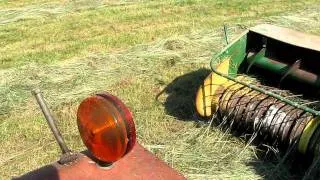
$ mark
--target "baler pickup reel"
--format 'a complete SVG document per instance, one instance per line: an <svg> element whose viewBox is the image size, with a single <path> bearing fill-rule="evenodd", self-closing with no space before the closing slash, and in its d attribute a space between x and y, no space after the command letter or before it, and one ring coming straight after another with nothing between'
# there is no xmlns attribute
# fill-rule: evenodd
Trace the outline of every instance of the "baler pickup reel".
<svg viewBox="0 0 320 180"><path fill-rule="evenodd" d="M212 59L211 64L212 73L205 79L203 85L198 89L196 100L196 109L200 116L207 117L215 116L219 124L227 125L230 130L242 133L251 134L253 139L258 136L266 143L286 149L295 149L300 153L315 156L319 155L320 141L320 130L319 123L320 111L317 110L320 85L320 37L306 34L292 30L271 25L258 25L246 31L230 44L220 53Z"/></svg>

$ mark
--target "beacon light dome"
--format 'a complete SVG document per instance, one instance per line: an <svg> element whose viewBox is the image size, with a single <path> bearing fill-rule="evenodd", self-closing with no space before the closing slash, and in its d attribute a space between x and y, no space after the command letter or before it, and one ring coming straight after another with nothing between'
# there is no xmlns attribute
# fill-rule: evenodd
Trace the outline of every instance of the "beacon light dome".
<svg viewBox="0 0 320 180"><path fill-rule="evenodd" d="M79 131L83 142L94 157L103 162L112 163L118 160L131 151L136 141L136 132L132 114L128 108L116 97L108 93L100 93L87 98L82 101L78 108L77 117L77 122Z"/></svg>

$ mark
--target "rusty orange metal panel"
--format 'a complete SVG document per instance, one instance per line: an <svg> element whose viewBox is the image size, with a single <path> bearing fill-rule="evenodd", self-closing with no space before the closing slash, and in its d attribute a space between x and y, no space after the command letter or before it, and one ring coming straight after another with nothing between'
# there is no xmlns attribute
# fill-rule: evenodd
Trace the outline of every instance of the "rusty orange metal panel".
<svg viewBox="0 0 320 180"><path fill-rule="evenodd" d="M139 144L137 143L134 147L132 151L123 158L116 162L111 166L107 168L102 168L97 165L94 161L87 156L81 153L79 159L75 162L69 165L62 165L55 163L48 165L36 170L35 170L15 179L33 179L62 180L66 180L77 179L75 180L88 179L97 180L103 179L126 180L130 179L131 180L181 180L185 179L182 175L173 169L164 162L155 157L152 153L148 151Z"/></svg>

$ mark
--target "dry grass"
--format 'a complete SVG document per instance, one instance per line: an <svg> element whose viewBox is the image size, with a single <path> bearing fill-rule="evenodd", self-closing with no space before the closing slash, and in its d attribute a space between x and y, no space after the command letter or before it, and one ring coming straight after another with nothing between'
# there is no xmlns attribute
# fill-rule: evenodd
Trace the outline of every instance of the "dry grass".
<svg viewBox="0 0 320 180"><path fill-rule="evenodd" d="M14 7L4 8L0 11L0 52L0 68L4 68L24 65L32 62L43 63L50 63L76 57L85 57L88 53L105 52L112 50L125 49L133 45L181 34L185 34L200 29L211 29L219 27L224 23L242 23L242 22L276 15L285 11L291 11L312 5L313 0L301 2L299 1L271 1L273 0L259 1L252 0L246 1L200 1L196 0L162 1L121 1L119 2L78 0L76 1L63 1L45 2L41 1L37 2L20 4L23 2L19 0Z"/></svg>
<svg viewBox="0 0 320 180"><path fill-rule="evenodd" d="M130 107L134 114L140 143L190 179L254 179L265 178L271 174L280 178L288 178L293 176L284 169L282 173L275 173L276 164L256 158L260 151L251 146L246 147L243 141L215 128L211 128L196 117L193 105L193 96L198 84L208 72L208 66L211 55L217 52L224 46L223 35L219 25L226 21L230 25L229 32L232 39L242 31L244 27L263 22L270 22L305 31L320 34L320 6L315 4L310 8L305 7L312 2L295 2L288 8L287 1L273 9L263 7L274 5L273 1L254 3L250 1L242 7L240 3L232 2L212 8L207 6L212 2L185 1L171 2L150 2L143 4L139 2L133 2L126 5L113 5L103 2L93 7L82 6L72 13L59 9L62 2L57 1L55 6L58 13L48 17L42 15L26 20L11 21L0 27L0 37L3 38L0 58L10 58L9 62L2 62L0 73L0 132L0 164L0 177L7 178L21 174L55 160L58 158L59 150L30 92L34 87L40 87L59 120L59 126L69 146L76 150L84 149L76 129L75 114L77 106L84 97L99 91L108 91L120 97ZM29 7L40 6L43 2L31 4L18 1L16 5L4 6L8 8L22 8L24 13ZM107 27L114 23L118 33L113 33ZM159 17L156 10L160 8L167 16ZM159 101L155 100L156 95L166 88L165 93L159 97ZM59 34L54 38L47 40L52 32ZM223 13L232 13L226 18L222 17ZM301 10L294 12L287 12L296 8ZM194 13L200 10L209 14ZM253 15L246 8L255 11ZM17 37L17 31L23 33ZM213 17L215 11L218 15ZM43 16L46 22L41 20Z"/></svg>

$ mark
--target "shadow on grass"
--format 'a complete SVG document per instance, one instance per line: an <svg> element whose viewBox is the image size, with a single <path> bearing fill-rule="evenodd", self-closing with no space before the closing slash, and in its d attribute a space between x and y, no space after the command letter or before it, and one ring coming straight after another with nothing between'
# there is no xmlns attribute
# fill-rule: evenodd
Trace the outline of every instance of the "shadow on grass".
<svg viewBox="0 0 320 180"><path fill-rule="evenodd" d="M179 120L184 121L195 121L199 122L200 118L197 114L195 110L195 98L197 90L204 80L210 73L211 71L203 68L196 71L191 72L178 77L171 82L164 90L157 95L157 99L164 93L168 94L164 106L167 114L175 117ZM286 160L283 160L284 153L276 154L268 150L268 148L262 148L258 148L262 150L257 154L258 158L256 161L251 161L247 163L248 166L253 167L257 174L258 174L265 179L269 180L278 179L302 179L303 176L310 161L305 159L300 155L296 153L292 153ZM278 162L283 161L280 163Z"/></svg>
<svg viewBox="0 0 320 180"><path fill-rule="evenodd" d="M165 89L157 95L157 98L164 93L169 94L164 104L166 111L169 115L173 116L180 120L186 121L191 120L196 120L195 103L194 105L196 92L199 87L202 83L206 76L208 76L211 71L202 67L201 69L183 75L177 78L167 85Z"/></svg>
<svg viewBox="0 0 320 180"><path fill-rule="evenodd" d="M290 153L288 157L284 159L285 151L282 151L276 154L271 152L271 154L266 148L261 150L258 154L258 161L251 161L247 163L247 166L250 166L254 168L255 172L261 176L266 180L285 179L299 180L304 178L305 173L308 169L311 162L311 158L309 157L307 158L300 154L296 152Z"/></svg>

